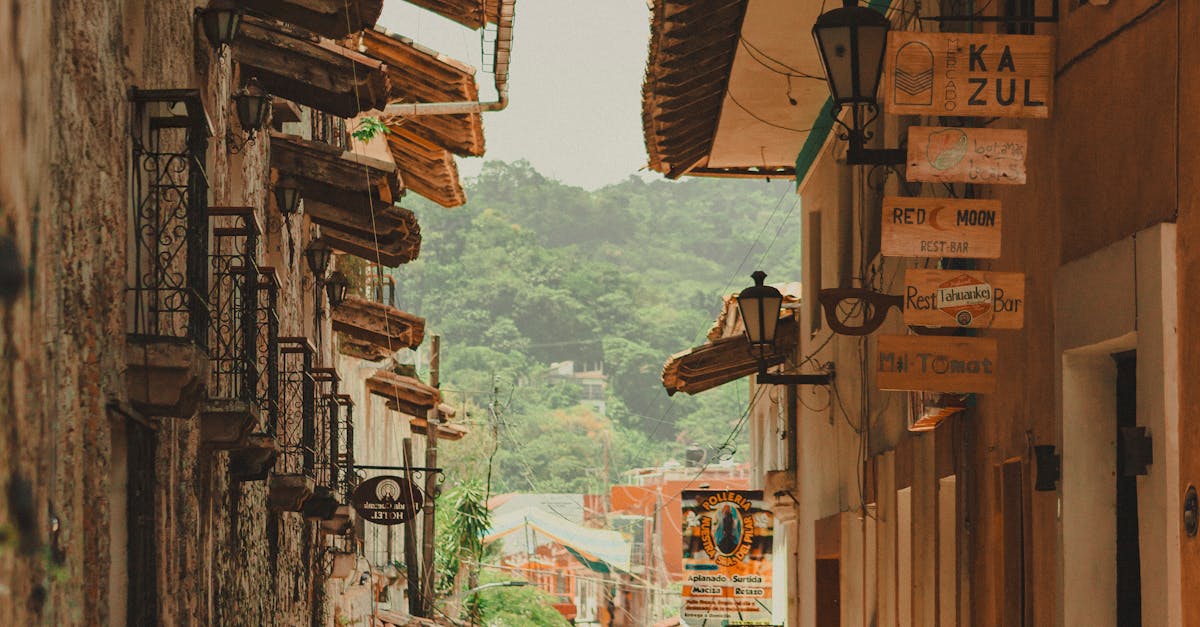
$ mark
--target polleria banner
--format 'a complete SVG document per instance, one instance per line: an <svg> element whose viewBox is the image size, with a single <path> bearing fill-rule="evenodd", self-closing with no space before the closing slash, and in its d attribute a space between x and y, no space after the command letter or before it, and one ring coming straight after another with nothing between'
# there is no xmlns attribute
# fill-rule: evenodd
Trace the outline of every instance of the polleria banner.
<svg viewBox="0 0 1200 627"><path fill-rule="evenodd" d="M683 584L681 617L688 625L698 627L716 627L742 621L771 621L773 514L764 503L762 491L716 490L697 490L682 492L683 534L683 562L686 579Z"/></svg>

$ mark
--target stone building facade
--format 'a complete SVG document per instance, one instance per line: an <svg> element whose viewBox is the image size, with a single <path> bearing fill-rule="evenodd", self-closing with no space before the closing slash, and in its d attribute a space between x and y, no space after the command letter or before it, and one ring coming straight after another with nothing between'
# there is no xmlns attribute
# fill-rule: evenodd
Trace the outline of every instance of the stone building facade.
<svg viewBox="0 0 1200 627"><path fill-rule="evenodd" d="M421 240L415 216L393 204L406 192L405 176L423 181L421 192L449 205L463 198L451 154L482 154L479 112L409 125L430 131L418 159L410 144L372 150L350 139L351 118L397 99L420 102L468 99L442 74L431 78L426 93L404 95L388 71L422 77L432 52L373 30L383 0L251 1L238 3L241 30L231 44L214 46L204 29L204 12L226 5L188 0L53 1L5 0L0 6L0 76L6 85L0 101L0 409L0 624L325 624L332 619L326 584L334 551L359 551L345 502L354 480L352 398L339 389L339 354L378 357L420 343L424 321L382 305L337 324L338 308L306 254L316 240L333 249L330 267L350 275L351 291L361 290L363 277L350 255L391 267L415 257ZM269 126L244 130L234 97L259 88L274 93ZM482 26L500 20L496 5L487 14L449 2L432 7ZM288 215L279 189L298 187L304 210ZM389 231L363 235L362 225L377 218ZM373 57L363 42L365 29L381 40ZM380 325L395 331L383 339L370 333Z"/></svg>

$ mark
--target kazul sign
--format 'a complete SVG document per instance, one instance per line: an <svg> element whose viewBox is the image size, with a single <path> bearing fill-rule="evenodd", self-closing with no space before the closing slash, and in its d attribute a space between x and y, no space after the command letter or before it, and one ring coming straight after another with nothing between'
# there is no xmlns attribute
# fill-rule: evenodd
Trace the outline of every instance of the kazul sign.
<svg viewBox="0 0 1200 627"><path fill-rule="evenodd" d="M887 256L914 257L999 258L1001 251L1001 205L999 200L942 198L885 197L883 201L881 252Z"/></svg>
<svg viewBox="0 0 1200 627"><path fill-rule="evenodd" d="M994 338L949 336L881 335L878 339L876 385L882 390L991 393L995 391L997 364L997 344Z"/></svg>
<svg viewBox="0 0 1200 627"><path fill-rule="evenodd" d="M351 498L351 502L358 514L366 521L383 525L403 524L411 520L423 508L424 496L420 489L407 479L395 476L378 476L367 480L358 485Z"/></svg>
<svg viewBox="0 0 1200 627"><path fill-rule="evenodd" d="M885 111L892 114L959 116L1049 118L1052 91L1053 40L1050 36L906 32L894 31L889 33L882 88Z"/></svg>
<svg viewBox="0 0 1200 627"><path fill-rule="evenodd" d="M1023 327L1025 274L1020 273L944 270L927 270L909 269L905 271L904 319L906 324L914 326L1018 329Z"/></svg>

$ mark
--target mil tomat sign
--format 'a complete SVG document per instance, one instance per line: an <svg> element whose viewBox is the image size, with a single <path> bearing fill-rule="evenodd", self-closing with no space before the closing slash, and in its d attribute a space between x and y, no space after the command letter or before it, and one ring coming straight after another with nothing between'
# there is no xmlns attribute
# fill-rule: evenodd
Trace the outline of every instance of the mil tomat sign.
<svg viewBox="0 0 1200 627"><path fill-rule="evenodd" d="M1014 329L1022 329L1024 320L1025 277L1023 273L947 270L930 270L906 269L905 274L904 322L912 326Z"/></svg>
<svg viewBox="0 0 1200 627"><path fill-rule="evenodd" d="M351 498L351 502L358 514L366 521L382 525L394 525L409 522L422 509L424 502L424 495L418 487L406 478L386 475L367 479L357 486Z"/></svg>
<svg viewBox="0 0 1200 627"><path fill-rule="evenodd" d="M893 31L888 34L888 47L881 87L885 111L892 114L913 115L1046 118L1050 113L1050 103L1053 90L1053 38L1048 36L909 32Z"/></svg>
<svg viewBox="0 0 1200 627"><path fill-rule="evenodd" d="M880 335L878 339L876 374L876 386L882 390L976 393L991 393L995 391L997 364L997 344L994 338L978 337L916 335Z"/></svg>
<svg viewBox="0 0 1200 627"><path fill-rule="evenodd" d="M992 258L999 258L1001 251L1001 204L999 200L982 199L885 197L883 201L881 252L887 256L912 257Z"/></svg>

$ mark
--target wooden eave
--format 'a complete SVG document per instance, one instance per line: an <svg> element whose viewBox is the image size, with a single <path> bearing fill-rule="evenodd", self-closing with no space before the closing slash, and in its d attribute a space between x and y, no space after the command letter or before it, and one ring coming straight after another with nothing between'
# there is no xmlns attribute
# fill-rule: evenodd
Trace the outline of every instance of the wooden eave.
<svg viewBox="0 0 1200 627"><path fill-rule="evenodd" d="M423 416L441 402L440 393L437 389L427 385L412 377L405 376L386 370L377 370L365 383L368 392L385 399L389 408L413 416Z"/></svg>
<svg viewBox="0 0 1200 627"><path fill-rule="evenodd" d="M351 118L364 111L383 108L388 102L389 79L384 64L320 36L283 22L246 15L242 20L239 35L233 42L234 59L239 63L243 80L255 77L266 91L294 102L345 118Z"/></svg>
<svg viewBox="0 0 1200 627"><path fill-rule="evenodd" d="M477 101L479 97L474 68L439 54L408 39L377 27L362 34L362 44L367 54L385 63L390 80L390 97L392 101L425 103ZM411 133L461 156L483 156L485 148L482 120L480 113L466 114L412 116L403 120L402 125Z"/></svg>
<svg viewBox="0 0 1200 627"><path fill-rule="evenodd" d="M704 167L711 152L749 0L656 0L653 9L649 54L643 86L643 130L650 168L676 179L695 169Z"/></svg>
<svg viewBox="0 0 1200 627"><path fill-rule="evenodd" d="M445 207L455 207L466 203L466 196L460 181L456 164L452 155L443 148L428 142L413 134L402 123L389 126L392 132L386 134L391 153L409 189Z"/></svg>
<svg viewBox="0 0 1200 627"><path fill-rule="evenodd" d="M332 322L333 330L344 334L352 339L373 344L377 347L392 353L402 349L410 349L419 346L424 339L425 325L424 319L388 305L349 295L338 307L333 309Z"/></svg>
<svg viewBox="0 0 1200 627"><path fill-rule="evenodd" d="M497 23L499 15L499 0L408 0L409 3L436 13L473 29L479 29L490 23Z"/></svg>
<svg viewBox="0 0 1200 627"><path fill-rule="evenodd" d="M455 441L460 440L469 433L469 429L464 425L452 423L440 423L436 426L438 439ZM425 435L428 431L428 420L424 417L412 417L409 422L411 431L415 434L420 435Z"/></svg>
<svg viewBox="0 0 1200 627"><path fill-rule="evenodd" d="M345 152L328 144L278 132L271 131L271 166L279 171L280 175L290 175L296 179L305 200L311 199L349 211L369 216L373 210L378 211L390 206L403 192L402 182L392 164Z"/></svg>
<svg viewBox="0 0 1200 627"><path fill-rule="evenodd" d="M421 231L414 214L409 210L393 205L377 208L374 213L353 210L308 199L305 204L305 211L313 222L322 227L322 235L334 249L392 267L411 261L419 255L421 243Z"/></svg>
<svg viewBox="0 0 1200 627"><path fill-rule="evenodd" d="M758 372L758 363L751 353L748 340L742 334L717 339L673 355L666 363L662 372L662 383L670 396L681 391L689 394L695 394ZM781 346L795 346L798 339L798 323L791 316L780 319L777 331L777 343ZM782 364L786 356L782 351L768 355L767 364L771 366Z"/></svg>
<svg viewBox="0 0 1200 627"><path fill-rule="evenodd" d="M241 4L247 9L290 23L326 37L339 39L356 32L373 27L381 15L384 0L242 0Z"/></svg>

